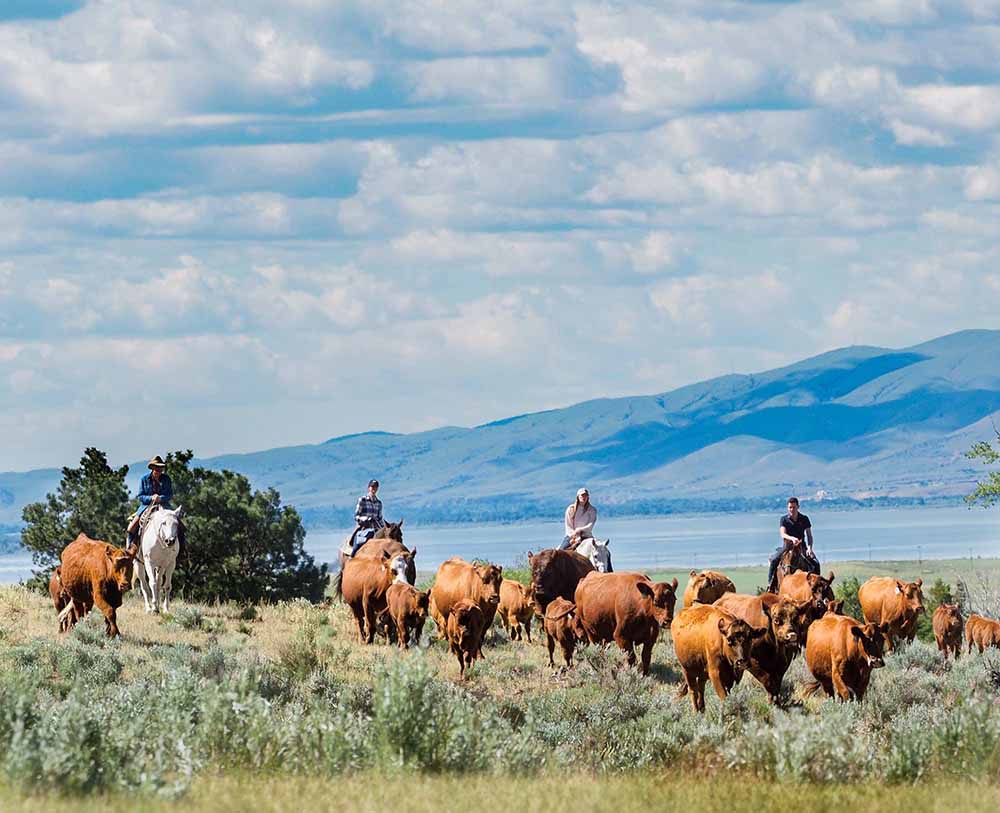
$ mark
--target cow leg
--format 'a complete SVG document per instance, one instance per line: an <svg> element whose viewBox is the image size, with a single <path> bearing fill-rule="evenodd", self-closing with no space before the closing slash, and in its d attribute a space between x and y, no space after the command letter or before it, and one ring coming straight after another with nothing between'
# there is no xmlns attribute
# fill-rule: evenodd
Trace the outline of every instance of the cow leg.
<svg viewBox="0 0 1000 813"><path fill-rule="evenodd" d="M843 678L843 670L838 662L831 662L831 680L836 697L845 702L852 699L853 693L849 686L848 687Z"/></svg>
<svg viewBox="0 0 1000 813"><path fill-rule="evenodd" d="M707 675L703 672L698 674L694 677L694 681L691 687L692 700L695 712L705 713L705 699L704 695L706 679Z"/></svg>
<svg viewBox="0 0 1000 813"><path fill-rule="evenodd" d="M614 635L614 639L619 648L625 652L628 665L633 668L636 663L636 657L633 642L625 637L624 633L620 625L615 630Z"/></svg>
<svg viewBox="0 0 1000 813"><path fill-rule="evenodd" d="M396 625L398 641L398 647L402 649L408 649L409 646L408 633L405 622L405 616L399 616L396 620Z"/></svg>
<svg viewBox="0 0 1000 813"><path fill-rule="evenodd" d="M116 612L116 608L112 606L101 596L95 596L95 605L101 610L105 617L106 631L108 637L112 638L120 636L120 631L117 625Z"/></svg>
<svg viewBox="0 0 1000 813"><path fill-rule="evenodd" d="M555 646L555 640L550 634L546 633L547 637L547 645L549 657L549 661L550 667L554 669L555 667L553 655Z"/></svg>
<svg viewBox="0 0 1000 813"><path fill-rule="evenodd" d="M651 656L653 648L653 642L648 639L644 642L643 642L641 655L642 673L644 676L648 676L651 662Z"/></svg>
<svg viewBox="0 0 1000 813"><path fill-rule="evenodd" d="M727 688L725 679L720 668L720 664L710 659L707 664L709 677L720 701L725 701L728 694L728 690L732 685L732 675L730 675L729 685Z"/></svg>
<svg viewBox="0 0 1000 813"><path fill-rule="evenodd" d="M524 625L525 631L526 629L527 640L530 645L532 643L531 636L531 617L529 616L526 621Z"/></svg>
<svg viewBox="0 0 1000 813"><path fill-rule="evenodd" d="M412 633L414 646L419 646L425 621L425 619L420 619L414 626Z"/></svg>

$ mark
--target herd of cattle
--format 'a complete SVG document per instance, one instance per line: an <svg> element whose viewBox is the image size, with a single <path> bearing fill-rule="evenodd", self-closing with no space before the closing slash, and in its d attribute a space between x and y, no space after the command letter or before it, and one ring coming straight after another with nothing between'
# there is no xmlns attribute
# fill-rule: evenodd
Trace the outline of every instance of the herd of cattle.
<svg viewBox="0 0 1000 813"><path fill-rule="evenodd" d="M705 711L704 690L708 680L722 700L747 671L760 682L773 702L780 698L782 681L793 659L801 650L815 681L805 688L808 695L820 689L841 700L863 699L872 673L899 639L913 640L923 608L922 581L908 583L892 577L871 577L858 592L865 623L843 614L843 602L834 599L832 574L793 573L783 579L777 593L739 594L724 573L692 571L676 616L678 582L654 582L640 573L599 573L587 558L567 550L545 550L529 557L531 585L503 579L501 566L467 562L455 556L441 564L429 592L414 588L416 550L409 551L399 539L373 539L343 565L339 587L343 599L353 613L362 643L372 644L379 630L403 648L420 638L428 614L458 660L462 679L469 664L483 656L484 637L498 615L511 640L531 639L531 620L541 618L552 668L557 643L569 668L577 645L617 644L633 667L640 647L641 672L648 675L653 647L662 629L669 629L685 682L680 694L690 694L695 710ZM116 612L132 585L135 553L81 535L65 549L49 583L61 631L65 631L96 605L104 614L108 636L119 635ZM964 622L958 605L942 603L933 614L933 629L940 651L959 658L964 631L969 650L1000 646L1000 622L973 614Z"/></svg>

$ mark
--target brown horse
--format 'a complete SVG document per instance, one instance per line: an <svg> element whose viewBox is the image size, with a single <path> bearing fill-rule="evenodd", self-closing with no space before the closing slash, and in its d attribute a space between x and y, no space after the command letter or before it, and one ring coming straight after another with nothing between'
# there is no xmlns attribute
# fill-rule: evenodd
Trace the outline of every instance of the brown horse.
<svg viewBox="0 0 1000 813"><path fill-rule="evenodd" d="M400 553L410 553L409 549L403 544L402 528L404 520L401 519L398 523L388 523L376 532L372 539L363 545L356 553L356 558L364 558L381 559L384 551L393 556ZM353 532L346 538L339 552L339 569L332 579L332 586L337 597L342 597L342 573L345 562L350 558L348 554L352 546L356 534L362 531L361 526L357 526ZM416 571L412 556L407 562L406 579L411 585L415 583Z"/></svg>
<svg viewBox="0 0 1000 813"><path fill-rule="evenodd" d="M769 590L773 587L772 592L778 592L785 577L797 571L814 571L815 567L807 558L803 550L803 546L799 544L791 547L783 553L779 561L776 573L776 584L769 585Z"/></svg>

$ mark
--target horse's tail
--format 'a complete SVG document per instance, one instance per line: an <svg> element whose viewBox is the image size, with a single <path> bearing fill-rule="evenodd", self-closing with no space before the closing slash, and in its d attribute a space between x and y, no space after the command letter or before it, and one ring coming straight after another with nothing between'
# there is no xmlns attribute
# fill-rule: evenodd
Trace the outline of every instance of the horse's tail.
<svg viewBox="0 0 1000 813"><path fill-rule="evenodd" d="M335 597L339 599L343 599L342 585L343 569L343 565L341 565L341 569L336 572L331 578L331 584Z"/></svg>

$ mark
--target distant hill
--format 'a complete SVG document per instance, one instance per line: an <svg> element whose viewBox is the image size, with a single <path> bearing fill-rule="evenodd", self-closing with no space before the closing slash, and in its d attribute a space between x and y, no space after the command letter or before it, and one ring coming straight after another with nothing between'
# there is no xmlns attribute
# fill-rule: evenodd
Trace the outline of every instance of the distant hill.
<svg viewBox="0 0 1000 813"><path fill-rule="evenodd" d="M807 499L910 501L957 500L983 472L962 455L974 441L993 437L991 421L1000 410L1000 331L975 330L957 333L909 348L847 347L761 374L724 376L662 394L590 401L559 409L513 417L471 428L449 427L413 434L374 432L334 438L324 443L203 459L201 465L244 472L259 486L273 486L313 524L346 525L358 495L371 475L380 478L388 515L424 521L506 520L553 514L569 502L578 485L587 484L597 505L609 513L640 513L775 506L793 492ZM0 474L0 522L17 522L22 506L56 487L58 470ZM135 483L144 469L134 467Z"/></svg>

